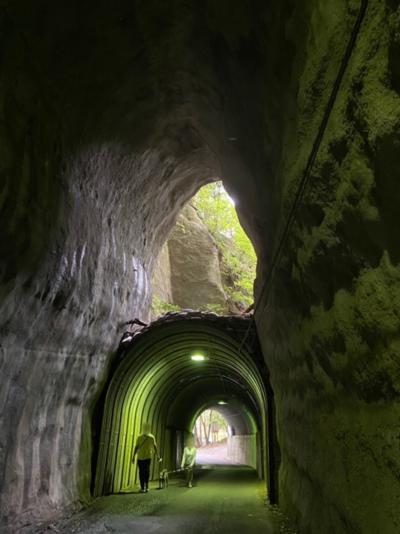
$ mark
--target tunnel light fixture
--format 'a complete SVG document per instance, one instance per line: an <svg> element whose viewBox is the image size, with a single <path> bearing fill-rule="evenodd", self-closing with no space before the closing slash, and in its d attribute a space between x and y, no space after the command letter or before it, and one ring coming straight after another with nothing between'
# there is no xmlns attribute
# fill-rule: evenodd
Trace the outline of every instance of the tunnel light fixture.
<svg viewBox="0 0 400 534"><path fill-rule="evenodd" d="M220 400L219 402L218 400L218 405L225 405L228 403L226 401Z"/></svg>
<svg viewBox="0 0 400 534"><path fill-rule="evenodd" d="M194 353L196 354L192 354L190 358L191 358L191 360L196 362L200 362L205 360L205 356L204 355L199 353Z"/></svg>

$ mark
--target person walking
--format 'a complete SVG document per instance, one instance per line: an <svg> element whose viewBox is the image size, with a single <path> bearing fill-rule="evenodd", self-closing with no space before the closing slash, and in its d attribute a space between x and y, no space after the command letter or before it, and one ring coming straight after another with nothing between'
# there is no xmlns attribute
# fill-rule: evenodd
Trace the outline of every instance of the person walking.
<svg viewBox="0 0 400 534"><path fill-rule="evenodd" d="M151 461L153 454L159 458L156 441L154 436L151 432L151 428L149 423L143 423L142 428L142 433L138 436L132 457L132 463L134 463L136 454L138 459L137 464L138 464L140 484L141 488L140 493L147 493L149 490L149 482Z"/></svg>
<svg viewBox="0 0 400 534"><path fill-rule="evenodd" d="M197 450L194 444L194 438L191 434L186 441L186 447L184 448L181 466L182 469L185 469L186 473L186 483L187 487L192 488L193 486L193 471L195 463Z"/></svg>

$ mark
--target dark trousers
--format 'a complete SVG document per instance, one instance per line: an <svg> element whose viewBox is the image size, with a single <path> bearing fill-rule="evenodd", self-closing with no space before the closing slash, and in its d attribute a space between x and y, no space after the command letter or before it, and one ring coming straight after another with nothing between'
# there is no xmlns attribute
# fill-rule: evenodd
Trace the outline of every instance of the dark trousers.
<svg viewBox="0 0 400 534"><path fill-rule="evenodd" d="M141 489L143 490L148 488L148 485L150 473L150 467L151 459L146 459L142 460L138 460L139 476Z"/></svg>
<svg viewBox="0 0 400 534"><path fill-rule="evenodd" d="M192 484L193 480L193 467L189 467L191 468L185 468L186 474L186 483L187 485Z"/></svg>

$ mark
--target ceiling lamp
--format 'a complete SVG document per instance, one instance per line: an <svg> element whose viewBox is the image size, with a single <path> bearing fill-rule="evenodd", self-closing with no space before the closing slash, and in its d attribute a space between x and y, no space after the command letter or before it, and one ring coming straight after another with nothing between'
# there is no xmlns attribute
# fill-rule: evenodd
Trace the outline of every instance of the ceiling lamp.
<svg viewBox="0 0 400 534"><path fill-rule="evenodd" d="M199 353L198 353L191 355L191 360L196 362L200 362L205 360L205 356Z"/></svg>

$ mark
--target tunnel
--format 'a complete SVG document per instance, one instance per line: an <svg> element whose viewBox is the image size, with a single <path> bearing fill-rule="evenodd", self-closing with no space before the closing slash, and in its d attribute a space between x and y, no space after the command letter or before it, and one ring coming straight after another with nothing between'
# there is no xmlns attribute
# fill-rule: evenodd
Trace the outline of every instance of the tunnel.
<svg viewBox="0 0 400 534"><path fill-rule="evenodd" d="M171 520L188 521L178 503L188 502L188 510L198 510L196 528L202 533L221 520L220 532L266 530L273 513L285 515L298 533L394 534L400 531L399 397L400 393L400 249L399 245L400 9L398 0L135 0L95 1L5 0L0 5L0 492L1 527L7 532L31 532L49 525L67 533L56 523L87 509L87 530L107 531L104 522L120 521L113 511L130 502L130 521L161 521L155 495L130 494L137 473L128 458L141 422L150 419L168 469L174 470L185 438L199 412L223 399L238 440L253 442L249 471L212 471L188 494L174 486L157 494L165 505L164 524L174 532ZM187 314L151 321L152 278L157 260L181 210L202 186L219 180L234 199L238 216L258 255L253 305L243 317ZM126 321L136 318L147 325L123 351L119 345ZM103 519L102 527L90 524L95 508ZM197 351L206 358L196 366L190 355ZM200 508L208 498L215 513Z"/></svg>
<svg viewBox="0 0 400 534"><path fill-rule="evenodd" d="M268 455L267 433L268 407L266 379L257 343L243 345L240 338L245 336L249 320L242 317L220 317L207 313L186 312L186 313L168 315L152 323L149 328L134 339L119 365L108 387L104 407L96 473L95 494L99 495L134 491L137 483L136 465L131 462L133 447L144 420L149 423L155 435L159 436L158 445L165 466L171 471L178 470L185 437L193 431L194 421L205 408L216 406L224 414L234 431L238 457L244 465L250 465L258 471L260 478L267 478L268 462L273 460ZM157 464L153 463L152 476L157 479ZM192 355L204 357L198 361L191 359ZM277 468L271 465L271 476ZM272 437L274 431L273 427L270 431ZM221 407L218 402L225 402Z"/></svg>

